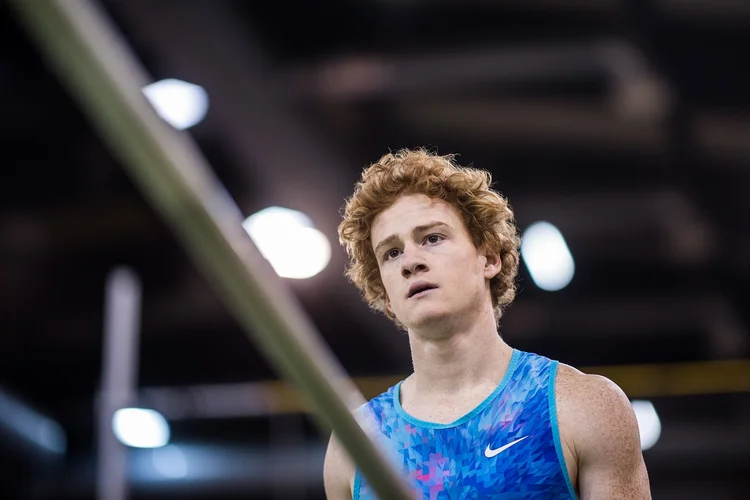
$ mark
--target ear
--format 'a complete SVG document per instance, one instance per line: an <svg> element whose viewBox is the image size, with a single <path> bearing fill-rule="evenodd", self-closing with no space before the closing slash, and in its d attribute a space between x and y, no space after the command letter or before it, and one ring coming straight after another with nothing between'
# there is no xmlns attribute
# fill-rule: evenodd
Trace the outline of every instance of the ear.
<svg viewBox="0 0 750 500"><path fill-rule="evenodd" d="M499 253L496 253L485 250L484 257L485 257L484 268L484 274L486 279L491 279L498 275L502 269L502 261Z"/></svg>

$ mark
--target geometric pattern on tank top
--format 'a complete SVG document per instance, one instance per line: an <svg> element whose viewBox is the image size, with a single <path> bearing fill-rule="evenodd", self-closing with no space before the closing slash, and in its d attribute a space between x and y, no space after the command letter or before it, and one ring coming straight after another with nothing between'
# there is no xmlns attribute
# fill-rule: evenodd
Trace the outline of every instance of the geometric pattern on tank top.
<svg viewBox="0 0 750 500"><path fill-rule="evenodd" d="M358 409L357 417L364 429L407 480L414 492L415 500L471 500L475 499L508 500L576 500L577 496L572 486L562 452L558 427L554 391L558 362L539 355L514 349L506 375L495 390L473 410L453 423L439 424L419 420L406 413L400 405L400 382ZM364 476L356 469L353 488L353 500L367 500L378 499ZM491 458L485 456L485 449L495 450L522 438L524 438Z"/></svg>

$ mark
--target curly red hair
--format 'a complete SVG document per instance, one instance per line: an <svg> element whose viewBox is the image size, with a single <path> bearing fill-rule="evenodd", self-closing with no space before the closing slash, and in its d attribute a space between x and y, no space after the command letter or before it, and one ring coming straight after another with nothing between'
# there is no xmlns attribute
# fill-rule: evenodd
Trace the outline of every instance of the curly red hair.
<svg viewBox="0 0 750 500"><path fill-rule="evenodd" d="M490 282L492 301L496 319L500 318L504 309L514 300L516 292L515 281L518 272L520 239L512 210L507 199L491 188L491 174L485 171L461 166L455 162L455 155L440 155L421 149L404 149L385 155L376 162L365 168L344 208L343 219L338 228L339 238L349 257L349 266L345 274L361 291L370 307L385 314L394 321L399 322L386 307L386 295L371 241L371 230L375 218L403 195L422 194L449 202L460 213L476 248L486 247L489 251L501 255L502 270Z"/></svg>

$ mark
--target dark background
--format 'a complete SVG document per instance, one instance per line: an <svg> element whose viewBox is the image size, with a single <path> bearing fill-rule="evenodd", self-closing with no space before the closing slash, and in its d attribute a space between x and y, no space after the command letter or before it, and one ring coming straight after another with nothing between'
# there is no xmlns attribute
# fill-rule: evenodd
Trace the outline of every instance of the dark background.
<svg viewBox="0 0 750 500"><path fill-rule="evenodd" d="M207 118L189 131L245 215L273 204L305 211L334 244L333 260L321 274L305 281L285 280L349 374L355 377L400 377L410 372L409 344L390 323L370 312L343 276L345 260L336 238L339 211L363 167L391 149L426 145L492 172L498 189L511 199L521 229L540 219L559 226L576 262L576 276L566 289L553 293L540 291L521 265L518 297L501 329L509 344L614 378L631 397L653 400L663 426L661 440L645 454L655 499L744 499L750 490L750 364L748 344L750 265L750 4L742 0L568 0L288 2L108 0L102 3L154 79L179 78L204 86L211 102ZM139 384L145 396L154 388L193 388L206 385L226 390L226 409L193 401L189 417L171 419L172 442L202 455L209 465L183 479L150 479L137 466L152 452L132 450L132 498L323 498L322 459L326 438L303 412L252 409L257 393L277 378L162 221L148 205L3 3L0 9L0 144L0 388L62 425L69 443L64 457L52 457L9 435L0 435L0 498L94 498L95 423L94 394L100 381L105 278L115 266L130 266L144 285ZM373 380L369 395L386 388L385 381Z"/></svg>

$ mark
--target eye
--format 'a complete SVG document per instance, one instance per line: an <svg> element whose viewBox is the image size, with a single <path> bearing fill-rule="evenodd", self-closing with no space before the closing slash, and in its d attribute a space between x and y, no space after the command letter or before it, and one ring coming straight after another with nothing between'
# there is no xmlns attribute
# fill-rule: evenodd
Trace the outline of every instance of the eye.
<svg viewBox="0 0 750 500"><path fill-rule="evenodd" d="M394 258L398 257L400 251L399 250L394 248L386 252L384 256L385 260L390 260Z"/></svg>
<svg viewBox="0 0 750 500"><path fill-rule="evenodd" d="M442 240L443 239L440 235L436 234L431 234L425 238L425 241L431 244L435 244Z"/></svg>

